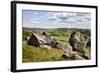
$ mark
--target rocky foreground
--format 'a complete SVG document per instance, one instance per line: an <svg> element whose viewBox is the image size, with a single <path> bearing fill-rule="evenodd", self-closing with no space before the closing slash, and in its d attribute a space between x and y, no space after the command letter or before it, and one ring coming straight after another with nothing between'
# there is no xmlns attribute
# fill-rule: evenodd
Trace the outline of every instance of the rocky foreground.
<svg viewBox="0 0 100 73"><path fill-rule="evenodd" d="M90 50L89 52L86 48L89 43L90 46L91 41L90 43L90 39L86 38L88 37L81 36L80 32L73 32L70 37L69 42L69 43L62 42L55 39L51 37L44 32L43 32L41 36L37 35L38 34L32 33L32 34L29 38L27 42L28 45L32 45L38 47L42 49L46 49L51 50L53 48L61 49L63 51L63 55L62 56L70 58L74 60L84 60L92 58L90 56ZM78 54L79 53L81 54Z"/></svg>

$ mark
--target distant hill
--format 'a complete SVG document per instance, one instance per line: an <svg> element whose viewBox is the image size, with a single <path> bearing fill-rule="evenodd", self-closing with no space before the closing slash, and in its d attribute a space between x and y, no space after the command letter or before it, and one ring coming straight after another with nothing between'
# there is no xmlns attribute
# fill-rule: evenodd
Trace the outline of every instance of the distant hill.
<svg viewBox="0 0 100 73"><path fill-rule="evenodd" d="M40 28L31 28L23 27L23 29L34 30L44 30L46 29Z"/></svg>
<svg viewBox="0 0 100 73"><path fill-rule="evenodd" d="M64 30L68 29L73 30L74 29L75 30L79 30L84 28L36 28L35 27L33 28L28 27L30 28L27 27L23 27L23 29L34 30L44 30L57 29L62 30L66 29ZM89 30L91 29L87 29L85 30Z"/></svg>
<svg viewBox="0 0 100 73"><path fill-rule="evenodd" d="M72 28L48 28L50 29L46 28L31 28L23 27L23 30L30 31L34 31L32 32L37 31L52 31L50 30L62 31L67 32L65 31L70 31L75 32L73 31L78 31L82 33L90 35L91 34L91 30L89 29L84 29Z"/></svg>

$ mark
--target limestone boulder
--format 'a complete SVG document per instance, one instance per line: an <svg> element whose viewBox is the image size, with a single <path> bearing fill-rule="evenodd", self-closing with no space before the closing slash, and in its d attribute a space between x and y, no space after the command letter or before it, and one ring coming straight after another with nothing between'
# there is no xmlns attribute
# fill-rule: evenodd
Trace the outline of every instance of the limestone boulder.
<svg viewBox="0 0 100 73"><path fill-rule="evenodd" d="M28 41L27 42L28 45L33 45L38 47L40 45L48 44L47 43L43 38L38 35L34 33L32 33L32 34Z"/></svg>
<svg viewBox="0 0 100 73"><path fill-rule="evenodd" d="M73 51L71 46L70 45L70 44L63 42L57 42L56 48L60 49L64 51L64 52L63 56L64 55L67 57L72 57L73 53L72 54Z"/></svg>
<svg viewBox="0 0 100 73"><path fill-rule="evenodd" d="M76 51L83 52L85 47L86 47L87 41L86 37L85 39L84 36L82 36L80 32L73 32L70 37L69 42L73 49L73 51Z"/></svg>

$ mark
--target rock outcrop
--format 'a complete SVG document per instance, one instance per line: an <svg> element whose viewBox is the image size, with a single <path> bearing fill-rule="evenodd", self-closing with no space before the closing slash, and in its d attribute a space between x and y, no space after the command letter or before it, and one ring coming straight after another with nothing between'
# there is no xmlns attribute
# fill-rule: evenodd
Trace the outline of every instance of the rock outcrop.
<svg viewBox="0 0 100 73"><path fill-rule="evenodd" d="M62 42L57 42L56 47L56 48L60 49L64 51L64 55L67 57L72 57L73 54L72 53L73 51L71 46L70 45L70 44Z"/></svg>
<svg viewBox="0 0 100 73"><path fill-rule="evenodd" d="M29 45L33 45L38 47L39 45L43 45L48 43L42 38L41 37L34 33L33 32L30 38L27 43Z"/></svg>
<svg viewBox="0 0 100 73"><path fill-rule="evenodd" d="M56 43L56 39L51 38L47 33L43 32L42 34L42 38L48 43L46 44L52 47L55 47Z"/></svg>
<svg viewBox="0 0 100 73"><path fill-rule="evenodd" d="M83 52L85 47L86 47L87 41L86 37L85 39L84 36L81 35L80 32L73 32L71 35L70 40L69 38L69 42L73 49L73 51L76 51Z"/></svg>
<svg viewBox="0 0 100 73"><path fill-rule="evenodd" d="M43 32L41 36L38 35L34 33L32 34L27 43L29 45L33 45L37 47L41 47L39 48L44 49L51 50L53 48L61 49L64 53L63 52L63 56L70 58L74 60L79 60L90 59L90 52L86 51L85 50L85 49L87 45L87 42L89 45L90 42L87 38L81 35L80 32L73 32L70 37L69 42L69 43L59 41L55 39L50 37L49 35L44 32ZM82 56L77 54L77 53L74 52L77 51L83 54L82 55Z"/></svg>

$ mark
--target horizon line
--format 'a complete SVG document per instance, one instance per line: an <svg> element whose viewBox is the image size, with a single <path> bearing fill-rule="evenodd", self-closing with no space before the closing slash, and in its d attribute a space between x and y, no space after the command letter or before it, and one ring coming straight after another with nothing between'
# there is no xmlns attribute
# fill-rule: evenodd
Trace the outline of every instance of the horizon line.
<svg viewBox="0 0 100 73"><path fill-rule="evenodd" d="M60 27L53 28L41 27L21 27L24 28L35 28L39 29L37 28L44 29L54 29L65 28L65 27ZM72 29L90 29L92 28L75 28L73 26ZM71 30L71 27L66 27L67 28L65 29L70 28Z"/></svg>

